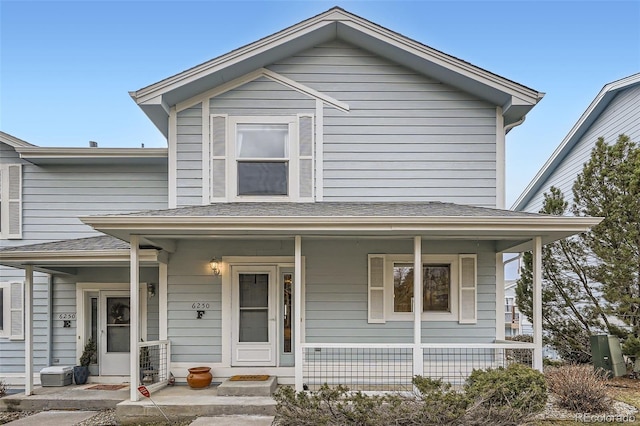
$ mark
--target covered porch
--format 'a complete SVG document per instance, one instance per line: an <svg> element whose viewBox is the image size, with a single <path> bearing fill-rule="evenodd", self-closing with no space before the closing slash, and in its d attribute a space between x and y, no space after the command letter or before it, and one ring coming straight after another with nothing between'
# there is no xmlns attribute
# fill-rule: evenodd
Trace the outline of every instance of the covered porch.
<svg viewBox="0 0 640 426"><path fill-rule="evenodd" d="M355 390L411 390L411 378L419 374L461 384L473 368L499 367L517 361L542 370L541 287L541 257L542 245L584 231L598 223L600 219L558 217L439 203L235 203L110 216L86 217L81 220L100 231L130 243L129 259L131 307L129 382L135 385L146 381L140 362L142 355L153 358L153 376L146 379L154 392L166 385L172 372L181 381L189 366L210 366L217 382L235 374L276 374L280 384L293 384L297 390L316 389L323 384L344 384ZM290 273L289 352L283 354L287 333L280 327L282 315L287 311L278 295L273 297L278 309L264 312L265 329L274 330L273 347L253 346L243 354L237 329L243 306L238 304L239 276L268 275L272 270L275 278ZM534 251L534 343L504 342L502 252ZM163 254L158 266L159 339L140 343L140 271L144 251L150 249ZM451 286L448 317L434 316L424 310L424 268L447 264L451 274L456 274L456 286ZM382 271L400 267L411 269L411 307L396 313L393 306L394 284ZM24 264L29 288L29 276L37 259ZM213 257L218 260L219 276L208 266ZM134 385L130 388L129 400L141 399ZM32 368L31 354L25 355L26 368ZM189 336L199 339L195 345L184 342ZM33 299L27 291L25 299L28 306ZM33 383L27 383L25 389L30 391Z"/></svg>

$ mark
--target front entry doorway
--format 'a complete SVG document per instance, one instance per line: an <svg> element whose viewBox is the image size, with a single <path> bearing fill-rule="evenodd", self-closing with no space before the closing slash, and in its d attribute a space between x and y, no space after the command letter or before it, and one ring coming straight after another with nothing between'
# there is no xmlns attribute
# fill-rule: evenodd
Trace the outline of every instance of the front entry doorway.
<svg viewBox="0 0 640 426"><path fill-rule="evenodd" d="M130 300L128 291L111 291L100 291L100 341L98 346L100 354L100 375L128 375L130 370L129 355L130 357Z"/></svg>
<svg viewBox="0 0 640 426"><path fill-rule="evenodd" d="M276 266L247 266L232 266L232 361L232 366L275 366L277 362L276 341L276 278Z"/></svg>

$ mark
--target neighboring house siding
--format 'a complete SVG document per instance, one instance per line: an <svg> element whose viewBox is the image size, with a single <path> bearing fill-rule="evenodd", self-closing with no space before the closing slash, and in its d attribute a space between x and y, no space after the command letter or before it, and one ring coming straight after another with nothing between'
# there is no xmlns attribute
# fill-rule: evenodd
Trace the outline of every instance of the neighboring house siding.
<svg viewBox="0 0 640 426"><path fill-rule="evenodd" d="M202 205L202 144L209 141L203 141L202 132L202 104L200 103L195 106L177 113L177 129L176 162L177 206Z"/></svg>
<svg viewBox="0 0 640 426"><path fill-rule="evenodd" d="M579 141L556 168L522 210L522 211L537 212L542 208L545 192L549 192L550 186L555 186L561 189L566 198L570 203L573 198L572 186L575 180L582 171L584 165L589 159L595 143L599 137L603 137L607 143L614 143L620 134L625 134L637 143L640 143L640 85L622 91L618 94L584 134Z"/></svg>
<svg viewBox="0 0 640 426"><path fill-rule="evenodd" d="M350 105L348 114L329 107L324 107L324 201L438 201L494 207L496 202L496 108L459 90L427 78L362 49L334 40L266 67Z"/></svg>

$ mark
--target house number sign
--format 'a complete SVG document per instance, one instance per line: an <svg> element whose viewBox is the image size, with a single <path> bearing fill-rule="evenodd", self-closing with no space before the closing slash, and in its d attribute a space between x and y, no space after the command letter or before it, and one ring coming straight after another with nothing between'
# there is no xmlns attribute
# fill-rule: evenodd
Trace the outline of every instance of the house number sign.
<svg viewBox="0 0 640 426"><path fill-rule="evenodd" d="M194 310L205 310L210 309L212 302L194 302L193 304L192 302L191 308Z"/></svg>
<svg viewBox="0 0 640 426"><path fill-rule="evenodd" d="M61 313L57 314L57 319L60 320L76 320L76 313Z"/></svg>

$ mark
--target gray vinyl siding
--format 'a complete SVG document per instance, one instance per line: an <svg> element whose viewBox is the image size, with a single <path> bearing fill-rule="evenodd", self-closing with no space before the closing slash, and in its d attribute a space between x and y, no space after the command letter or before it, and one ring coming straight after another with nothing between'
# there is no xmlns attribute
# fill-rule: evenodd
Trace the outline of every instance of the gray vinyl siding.
<svg viewBox="0 0 640 426"><path fill-rule="evenodd" d="M209 142L203 140L202 133L202 103L177 113L177 132L176 161L177 207L202 204L202 144Z"/></svg>
<svg viewBox="0 0 640 426"><path fill-rule="evenodd" d="M133 166L111 165L60 166L56 165L38 166L29 164L23 167L23 239L4 241L7 245L19 245L84 237L97 235L96 231L81 222L77 216L117 213L167 208L167 177L166 166L137 165Z"/></svg>
<svg viewBox="0 0 640 426"><path fill-rule="evenodd" d="M589 159L593 148L598 138L603 137L607 143L614 143L620 134L625 134L637 143L640 143L640 85L625 90L620 92L594 122L551 174L536 193L522 210L532 212L538 212L542 207L545 192L549 192L551 185L560 188L568 201L573 199L572 187L575 180L582 171L584 165Z"/></svg>
<svg viewBox="0 0 640 426"><path fill-rule="evenodd" d="M493 207L496 202L496 107L454 88L425 77L369 52L340 41L334 41L308 50L268 66L272 70L348 104L351 110L346 114L328 106L324 107L324 201L439 201Z"/></svg>
<svg viewBox="0 0 640 426"><path fill-rule="evenodd" d="M77 275L67 276L55 276L53 288L53 302L52 311L53 319L58 313L76 312L76 283L127 283L130 277L128 268L110 267L112 268L83 268L79 270ZM72 320L72 327L64 328L61 321L54 320L51 329L52 365L77 365L78 361L76 358L77 322ZM158 330L158 296L147 300L147 340L157 340ZM140 275L140 282L158 283L158 275L157 268L141 268Z"/></svg>

